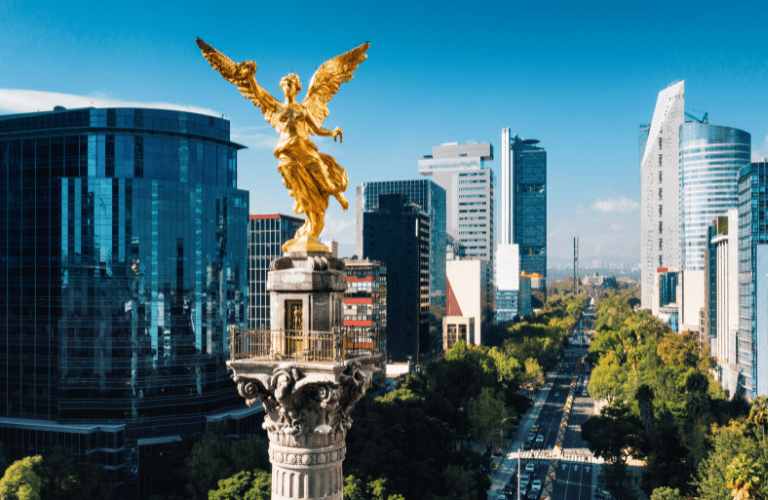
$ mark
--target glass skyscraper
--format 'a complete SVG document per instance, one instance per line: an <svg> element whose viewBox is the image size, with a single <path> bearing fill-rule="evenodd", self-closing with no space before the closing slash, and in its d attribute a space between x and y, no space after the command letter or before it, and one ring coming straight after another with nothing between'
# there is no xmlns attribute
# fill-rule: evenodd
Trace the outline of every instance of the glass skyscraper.
<svg viewBox="0 0 768 500"><path fill-rule="evenodd" d="M707 228L714 218L737 206L739 170L750 162L751 142L750 134L738 129L694 121L687 121L680 128L679 168L680 172L682 227L682 244L683 267L685 271L704 270L704 253L707 246Z"/></svg>
<svg viewBox="0 0 768 500"><path fill-rule="evenodd" d="M370 212L378 209L379 196L383 194L402 194L406 201L419 205L427 214L430 220L429 267L430 276L429 285L430 304L438 323L445 311L446 285L445 277L447 236L446 231L446 195L445 190L433 181L426 179L411 180L382 181L363 183L360 190L360 205L358 209L364 212ZM363 231L363 227L358 227L358 231ZM376 258L366 254L364 257Z"/></svg>
<svg viewBox="0 0 768 500"><path fill-rule="evenodd" d="M249 215L248 238L249 266L249 295L248 320L249 330L270 328L270 295L267 289L267 274L273 260L282 255L282 245L294 236L297 229L303 225L304 220L296 217L276 213L272 214L253 214Z"/></svg>
<svg viewBox="0 0 768 500"><path fill-rule="evenodd" d="M740 382L749 398L768 394L768 162L762 161L744 167L740 172L738 192L738 243L739 260L738 264L739 282L739 326L736 342L736 361L740 376Z"/></svg>
<svg viewBox="0 0 768 500"><path fill-rule="evenodd" d="M714 218L737 206L739 174L740 169L749 164L751 153L751 135L739 129L711 124L705 119L687 121L680 126L679 138L680 220L680 247L682 251L682 290L681 321L683 327L692 331L699 331L705 304L705 253L708 243L707 239L708 227Z"/></svg>
<svg viewBox="0 0 768 500"><path fill-rule="evenodd" d="M246 326L248 283L247 243L248 193L237 189L237 151L240 147L230 141L229 121L193 113L148 109L57 109L52 112L0 116L0 439L6 447L29 453L60 445L87 454L96 462L127 470L136 465L134 449L143 438L163 439L203 430L208 416L243 406L226 371L229 328Z"/></svg>
<svg viewBox="0 0 768 500"><path fill-rule="evenodd" d="M547 155L545 150L536 139L522 139L517 136L510 137L509 129L504 128L502 133L501 184L502 199L501 206L501 245L517 244L519 248L519 271L531 274L535 273L541 276L541 288L546 288L547 262ZM502 263L498 265L509 265Z"/></svg>

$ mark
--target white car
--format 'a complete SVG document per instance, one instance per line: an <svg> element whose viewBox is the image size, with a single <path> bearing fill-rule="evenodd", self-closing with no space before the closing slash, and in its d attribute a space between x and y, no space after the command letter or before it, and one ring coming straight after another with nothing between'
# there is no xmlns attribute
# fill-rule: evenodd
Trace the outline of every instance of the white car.
<svg viewBox="0 0 768 500"><path fill-rule="evenodd" d="M543 443L544 441L544 436L541 434L540 434L536 436L535 442L538 443Z"/></svg>
<svg viewBox="0 0 768 500"><path fill-rule="evenodd" d="M542 486L541 480L537 479L533 481L531 487L533 491L537 491L541 490Z"/></svg>
<svg viewBox="0 0 768 500"><path fill-rule="evenodd" d="M535 464L532 462L528 462L525 466L525 471L530 473L535 471Z"/></svg>

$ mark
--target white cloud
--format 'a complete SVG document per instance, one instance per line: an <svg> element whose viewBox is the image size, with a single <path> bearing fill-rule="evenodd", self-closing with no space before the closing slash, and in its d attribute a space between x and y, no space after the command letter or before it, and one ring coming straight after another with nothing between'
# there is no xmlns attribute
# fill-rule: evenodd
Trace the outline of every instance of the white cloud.
<svg viewBox="0 0 768 500"><path fill-rule="evenodd" d="M158 108L199 113L214 116L222 116L219 112L208 108L163 102L150 102L126 100L115 98L98 93L83 95L23 89L0 88L0 111L10 113L22 113L52 110L56 105L68 108L99 107L127 107Z"/></svg>
<svg viewBox="0 0 768 500"><path fill-rule="evenodd" d="M355 221L353 217L349 216L336 217L334 216L326 216L326 223L325 228L321 237L322 239L338 241L341 244L350 244L354 243L355 230Z"/></svg>
<svg viewBox="0 0 768 500"><path fill-rule="evenodd" d="M592 209L604 213L623 213L635 211L639 206L638 202L626 197L619 197L615 198L599 199L593 202Z"/></svg>
<svg viewBox="0 0 768 500"><path fill-rule="evenodd" d="M276 145L278 137L276 132L267 125L262 126L256 126L240 127L232 126L231 133L231 139L232 141L246 146L251 149L262 150L267 149L272 150Z"/></svg>

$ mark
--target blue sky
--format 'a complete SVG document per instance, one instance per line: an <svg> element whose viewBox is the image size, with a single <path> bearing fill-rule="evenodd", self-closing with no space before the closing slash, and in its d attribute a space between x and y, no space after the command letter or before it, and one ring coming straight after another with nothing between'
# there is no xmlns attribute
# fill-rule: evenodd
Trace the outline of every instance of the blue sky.
<svg viewBox="0 0 768 500"><path fill-rule="evenodd" d="M95 104L131 101L178 104L216 110L232 121L233 139L249 146L239 157L241 187L250 190L253 212L290 211L291 203L281 184L271 152L273 135L257 111L207 66L193 41L199 35L235 59L254 59L258 64L257 79L278 96L277 80L286 72L298 71L306 85L314 69L326 59L370 39L369 59L332 102L327 127L340 126L346 131L344 144L321 143L349 169L352 187L362 181L417 177L416 160L435 144L459 140L491 141L498 150L501 127L507 126L522 136L539 138L549 153L549 238L551 262L570 254L569 237L576 232L582 239L582 260L637 261L639 254L639 195L638 124L649 121L658 89L675 80L686 79L688 110L710 113L711 122L743 128L752 134L755 154L768 154L768 10L763 2L538 2L371 2L198 2L29 2L0 0L0 113L24 109L47 109L65 97L17 89L87 96ZM353 214L331 209L328 233L350 251L354 239Z"/></svg>

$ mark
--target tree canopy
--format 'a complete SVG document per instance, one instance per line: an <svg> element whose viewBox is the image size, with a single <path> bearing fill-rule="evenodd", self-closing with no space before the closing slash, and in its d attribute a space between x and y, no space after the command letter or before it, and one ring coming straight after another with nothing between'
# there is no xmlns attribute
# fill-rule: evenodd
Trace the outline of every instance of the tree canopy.
<svg viewBox="0 0 768 500"><path fill-rule="evenodd" d="M45 480L41 470L43 459L41 455L37 455L23 458L14 462L5 470L4 474L0 480L0 498L4 500L39 500L43 498Z"/></svg>
<svg viewBox="0 0 768 500"><path fill-rule="evenodd" d="M698 484L710 491L718 490L723 494L725 484L748 490L757 488L756 482L749 479L754 470L744 465L754 462L737 461L733 464L730 484L723 466L723 457L718 458L721 470L708 469L703 473L714 452L711 429L743 415L744 403L737 399L728 399L713 376L714 370L707 346L702 344L696 334L674 332L646 311L635 310L630 304L630 296L625 293L614 293L602 298L598 304L594 338L589 348L594 365L588 387L591 395L608 403L601 415L590 419L581 427L593 453L605 458L613 465L606 470L619 478L624 475L623 462L630 455L645 461L642 485L645 492L659 498L674 498L673 491L683 498L697 493L693 479L698 470ZM622 480L608 477L608 483L622 489ZM732 432L725 435L734 439Z"/></svg>

